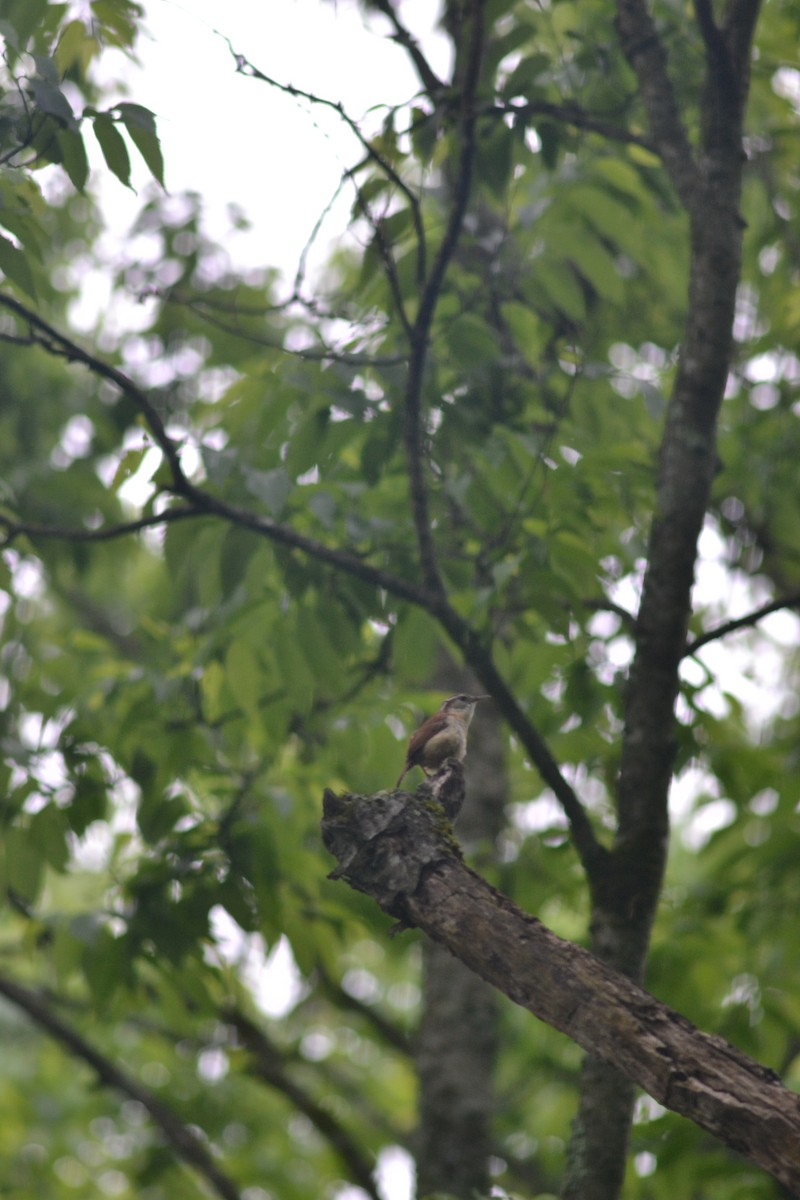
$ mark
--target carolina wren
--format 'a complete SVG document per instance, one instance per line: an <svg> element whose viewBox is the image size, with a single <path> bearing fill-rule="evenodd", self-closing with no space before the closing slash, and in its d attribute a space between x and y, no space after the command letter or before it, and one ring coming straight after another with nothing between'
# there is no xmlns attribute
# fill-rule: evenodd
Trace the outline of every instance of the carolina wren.
<svg viewBox="0 0 800 1200"><path fill-rule="evenodd" d="M398 789L406 774L415 766L420 766L426 772L435 770L450 756L462 762L466 755L467 733L477 702L490 697L459 694L444 701L437 713L424 721L411 737L408 745L404 768L396 784Z"/></svg>

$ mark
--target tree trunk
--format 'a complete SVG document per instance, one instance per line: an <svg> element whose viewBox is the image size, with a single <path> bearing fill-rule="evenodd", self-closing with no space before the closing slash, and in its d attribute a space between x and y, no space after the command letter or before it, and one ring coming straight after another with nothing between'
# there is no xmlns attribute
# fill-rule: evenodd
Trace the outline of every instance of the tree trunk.
<svg viewBox="0 0 800 1200"><path fill-rule="evenodd" d="M637 982L643 981L650 933L665 870L669 830L667 803L675 756L675 702L678 692L680 663L685 651L699 536L708 506L715 469L717 419L732 358L735 303L740 271L743 222L739 212L743 161L743 122L748 88L750 47L759 7L758 0L736 0L727 7L724 25L717 27L709 5L698 3L695 10L707 51L700 145L694 153L681 122L663 44L643 0L618 0L617 25L622 49L636 75L653 136L676 191L690 218L690 278L686 325L661 447L655 519L651 530L644 587L636 625L636 650L628 687L617 798L618 827L611 859L593 883L592 951ZM562 1199L616 1200L622 1183L634 1098L630 1085L611 1065L588 1059L583 1070L580 1106L573 1129Z"/></svg>
<svg viewBox="0 0 800 1200"><path fill-rule="evenodd" d="M422 1015L416 1041L415 1058L419 1084L419 1122L415 1138L418 1197L440 1192L469 1200L476 1194L488 1193L494 1099L493 1080L497 1051L497 996L493 989L437 942L426 940L423 946ZM458 823L459 835L472 846L493 858L495 842L503 826L506 794L501 730L496 713L488 705L471 724L466 775L469 783ZM475 680L448 664L437 671L436 684L446 691L478 691Z"/></svg>

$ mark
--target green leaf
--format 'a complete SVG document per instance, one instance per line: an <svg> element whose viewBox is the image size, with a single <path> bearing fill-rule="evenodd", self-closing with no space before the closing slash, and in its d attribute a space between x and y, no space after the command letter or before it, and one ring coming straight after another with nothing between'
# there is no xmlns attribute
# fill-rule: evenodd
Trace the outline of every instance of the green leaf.
<svg viewBox="0 0 800 1200"><path fill-rule="evenodd" d="M172 831L178 821L187 811L186 800L181 796L169 796L157 789L144 789L137 810L137 823L142 836L149 845L154 845Z"/></svg>
<svg viewBox="0 0 800 1200"><path fill-rule="evenodd" d="M106 1012L110 1001L124 980L129 968L128 945L126 938L115 938L108 929L100 925L95 927L83 951L82 964L94 1007L97 1012ZM76 923L73 921L72 932L76 932Z"/></svg>
<svg viewBox="0 0 800 1200"><path fill-rule="evenodd" d="M45 861L42 854L31 838L28 830L17 827L12 827L6 831L3 839L5 855L4 888L10 889L28 904L35 904L43 882Z"/></svg>
<svg viewBox="0 0 800 1200"><path fill-rule="evenodd" d="M549 333L549 329L529 306L514 302L510 302L502 305L501 312L513 335L516 346L527 362L535 366L539 364Z"/></svg>
<svg viewBox="0 0 800 1200"><path fill-rule="evenodd" d="M475 167L477 178L488 187L491 193L498 199L502 198L509 180L513 164L513 153L515 141L515 133L504 124L493 122L486 127L479 127L479 135L477 141Z"/></svg>
<svg viewBox="0 0 800 1200"><path fill-rule="evenodd" d="M98 115L94 118L93 126L94 132L108 167L125 186L130 186L131 163L127 147L124 140L112 118L106 112Z"/></svg>
<svg viewBox="0 0 800 1200"><path fill-rule="evenodd" d="M478 366L488 361L493 361L501 354L496 333L481 317L471 313L464 313L447 327L445 335L448 346L455 359L464 366Z"/></svg>
<svg viewBox="0 0 800 1200"><path fill-rule="evenodd" d="M67 842L68 826L64 813L52 804L48 804L31 818L30 835L33 845L37 847L46 863L58 872L64 872L71 853Z"/></svg>
<svg viewBox="0 0 800 1200"><path fill-rule="evenodd" d="M573 319L579 320L585 316L585 303L583 294L571 268L567 263L556 263L549 261L538 261L535 265L535 283L539 285L555 307Z"/></svg>
<svg viewBox="0 0 800 1200"><path fill-rule="evenodd" d="M509 100L518 96L529 98L535 91L539 90L539 79L551 66L550 60L545 54L536 53L531 55L521 58L506 80L503 85L503 95Z"/></svg>
<svg viewBox="0 0 800 1200"><path fill-rule="evenodd" d="M225 670L228 689L240 708L255 725L260 724L262 719L259 703L261 694L263 673L252 645L248 642L242 639L231 642L225 656Z"/></svg>
<svg viewBox="0 0 800 1200"><path fill-rule="evenodd" d="M94 39L88 37L86 28L82 20L76 19L66 25L60 35L54 56L60 72L64 73L80 60L87 42L94 43Z"/></svg>
<svg viewBox="0 0 800 1200"><path fill-rule="evenodd" d="M156 127L155 117L152 111L140 105L128 102L121 102L116 107L129 134L155 179L164 187L164 162Z"/></svg>
<svg viewBox="0 0 800 1200"><path fill-rule="evenodd" d="M286 687L294 708L303 713L310 711L313 701L315 682L313 673L295 638L290 635L275 639L272 647L278 666L282 681Z"/></svg>
<svg viewBox="0 0 800 1200"><path fill-rule="evenodd" d="M0 233L0 269L12 282L16 284L29 296L36 299L36 288L29 264L23 252L6 237Z"/></svg>
<svg viewBox="0 0 800 1200"><path fill-rule="evenodd" d="M72 108L67 98L56 83L48 79L35 76L30 81L30 85L36 104L42 111L55 118L65 126L73 130L77 129L77 121Z"/></svg>
<svg viewBox="0 0 800 1200"><path fill-rule="evenodd" d="M276 518L280 516L293 485L286 471L281 467L266 471L246 467L244 474L248 492L261 501L268 511L269 515Z"/></svg>
<svg viewBox="0 0 800 1200"><path fill-rule="evenodd" d="M80 193L84 190L89 174L89 166L85 148L81 134L68 129L64 129L58 132L57 139L58 145L61 152L61 163L74 186Z"/></svg>
<svg viewBox="0 0 800 1200"><path fill-rule="evenodd" d="M623 281L618 271L613 257L594 236L585 234L575 240L571 256L578 270L588 281L601 297L617 304L623 301L625 293Z"/></svg>

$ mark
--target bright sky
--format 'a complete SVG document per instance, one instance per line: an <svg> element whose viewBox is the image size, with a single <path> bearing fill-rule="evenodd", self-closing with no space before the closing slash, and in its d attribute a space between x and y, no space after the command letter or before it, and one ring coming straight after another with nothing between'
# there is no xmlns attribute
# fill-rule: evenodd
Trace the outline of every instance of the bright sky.
<svg viewBox="0 0 800 1200"><path fill-rule="evenodd" d="M229 231L228 205L240 205L254 224L253 232L228 242L228 249L243 266L279 265L291 280L301 251L317 220L336 189L344 168L358 160L359 146L334 112L287 96L263 83L237 74L231 48L267 75L344 105L349 114L360 120L374 104L394 103L413 97L418 85L402 50L381 35L387 24L382 17L372 18L375 33L368 32L355 0L283 0L263 5L243 0L144 0L149 36L140 42L141 71L127 71L132 98L156 112L166 163L166 180L169 192L196 191L206 198L209 233L223 238ZM415 29L429 29L433 7L428 0L406 0L401 7L405 18ZM353 194L346 194L325 228L329 239L342 230ZM113 206L123 215L136 213L137 198L117 196ZM368 128L378 128L383 113L379 109L368 118ZM325 236L315 260L322 261Z"/></svg>

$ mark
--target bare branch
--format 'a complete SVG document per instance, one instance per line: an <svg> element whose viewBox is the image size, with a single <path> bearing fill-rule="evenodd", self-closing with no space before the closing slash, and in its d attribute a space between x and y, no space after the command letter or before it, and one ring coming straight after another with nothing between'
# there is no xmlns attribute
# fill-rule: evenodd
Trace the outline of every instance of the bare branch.
<svg viewBox="0 0 800 1200"><path fill-rule="evenodd" d="M723 16L722 28L735 70L743 92L747 89L749 78L749 63L754 33L761 7L761 0L728 0Z"/></svg>
<svg viewBox="0 0 800 1200"><path fill-rule="evenodd" d="M102 1084L126 1095L144 1107L180 1159L200 1174L223 1200L240 1200L240 1191L234 1183L217 1165L203 1141L172 1110L114 1062L94 1047L76 1030L55 1013L40 995L0 974L0 993L27 1014L30 1019L72 1055L90 1066Z"/></svg>
<svg viewBox="0 0 800 1200"><path fill-rule="evenodd" d="M600 599L586 599L583 604L589 609L596 612L608 612L618 616L621 620L625 628L630 632L635 632L636 618L634 614L622 606L606 598Z"/></svg>
<svg viewBox="0 0 800 1200"><path fill-rule="evenodd" d="M742 617L730 620L712 629L692 640L686 647L685 656L692 656L702 647L729 634L745 628L751 628L764 618L772 613L785 609L800 608L800 592L795 592L779 598L763 605Z"/></svg>
<svg viewBox="0 0 800 1200"><path fill-rule="evenodd" d="M437 77L420 47L418 42L410 31L400 20L391 0L372 0L372 5L389 19L394 31L392 39L404 48L410 57L422 85L429 97L434 100L445 90L447 85Z"/></svg>
<svg viewBox="0 0 800 1200"><path fill-rule="evenodd" d="M108 541L184 519L195 518L204 515L195 508L183 507L175 507L158 514L153 514L134 520L94 529L43 525L31 522L19 521L0 514L0 529L5 529L6 533L3 545L10 545L18 536L28 536L35 539L57 540L72 543L101 542Z"/></svg>
<svg viewBox="0 0 800 1200"><path fill-rule="evenodd" d="M169 465L176 491L182 492L188 483L179 459L177 446L167 433L160 415L148 397L124 372L85 350L17 299L6 293L0 293L0 305L13 313L27 323L34 340L50 353L66 358L69 362L78 362L89 368L92 373L114 384L135 406L143 416L157 444L164 454Z"/></svg>
<svg viewBox="0 0 800 1200"><path fill-rule="evenodd" d="M409 205L417 239L418 255L417 269L419 279L423 278L425 273L426 245L424 226L419 199L387 159L380 153L363 133L357 121L349 115L340 101L334 101L277 80L256 67L243 55L234 51L229 39L225 39L234 58L239 72L262 82L294 98L330 109L336 113L352 132L366 153L367 160L373 162L393 185L402 193ZM358 201L365 211L365 215L369 216L369 211L362 202L360 189L355 188ZM352 178L357 167L346 173Z"/></svg>
<svg viewBox="0 0 800 1200"><path fill-rule="evenodd" d="M571 102L556 104L545 101L536 100L522 103L493 104L485 110L486 115L511 116L516 118L535 117L543 117L595 133L607 139L626 144L639 146L658 156L660 149L653 139L632 132L606 118L589 113L580 106Z"/></svg>
<svg viewBox="0 0 800 1200"><path fill-rule="evenodd" d="M711 0L694 0L694 6L696 19L706 50L709 62L714 62L718 64L728 59L728 52L720 29L716 24ZM732 69L729 59L727 65L727 70Z"/></svg>
<svg viewBox="0 0 800 1200"><path fill-rule="evenodd" d="M469 10L471 23L466 64L460 98L460 155L451 208L442 241L423 289L413 331L405 400L405 446L409 475L412 510L423 576L429 589L444 596L445 588L438 567L431 526L424 465L424 431L422 394L429 339L433 320L446 273L459 241L470 196L476 145L475 131L476 123L475 96L478 84L484 37L483 14L484 0L473 0Z"/></svg>
<svg viewBox="0 0 800 1200"><path fill-rule="evenodd" d="M617 15L616 22L622 50L638 79L640 93L646 109L654 141L682 204L689 211L696 205L698 185L697 168L668 72L666 51L644 0L617 0Z"/></svg>

